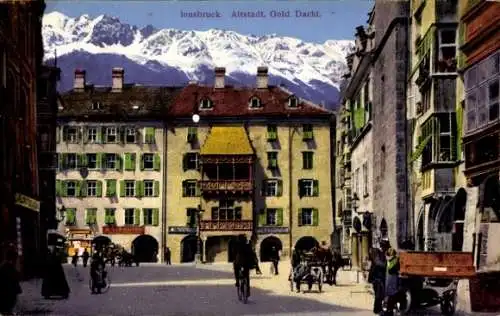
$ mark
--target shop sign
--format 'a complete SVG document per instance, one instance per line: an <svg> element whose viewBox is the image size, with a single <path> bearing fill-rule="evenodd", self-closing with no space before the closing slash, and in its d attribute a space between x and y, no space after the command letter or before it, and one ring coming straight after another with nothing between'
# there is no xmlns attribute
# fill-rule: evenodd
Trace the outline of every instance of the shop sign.
<svg viewBox="0 0 500 316"><path fill-rule="evenodd" d="M197 230L196 231L196 227L178 226L169 226L168 229L168 233L171 234L195 234Z"/></svg>
<svg viewBox="0 0 500 316"><path fill-rule="evenodd" d="M15 204L32 210L36 212L40 212L40 202L34 199L22 194L18 193L16 193L15 198Z"/></svg>
<svg viewBox="0 0 500 316"><path fill-rule="evenodd" d="M291 230L287 227L257 227L257 233L260 234L280 234L289 233L290 231Z"/></svg>

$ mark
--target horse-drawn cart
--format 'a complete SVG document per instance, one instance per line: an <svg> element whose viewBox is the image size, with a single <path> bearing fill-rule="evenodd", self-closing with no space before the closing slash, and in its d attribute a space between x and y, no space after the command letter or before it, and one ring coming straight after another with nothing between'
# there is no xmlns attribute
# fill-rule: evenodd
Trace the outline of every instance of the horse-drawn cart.
<svg viewBox="0 0 500 316"><path fill-rule="evenodd" d="M443 315L454 315L456 307L457 285L459 279L465 279L475 277L475 269L473 263L473 254L466 252L418 252L410 251L400 253L401 296L397 305L400 313L406 313L412 310L439 305Z"/></svg>
<svg viewBox="0 0 500 316"><path fill-rule="evenodd" d="M318 285L318 291L322 292L323 285L325 276L323 271L329 269L325 269L326 262L319 261L315 255L311 253L304 255L300 264L296 268L291 271L289 279L290 281L290 289L300 291L300 285L304 283L308 285L308 290L311 291L314 283Z"/></svg>

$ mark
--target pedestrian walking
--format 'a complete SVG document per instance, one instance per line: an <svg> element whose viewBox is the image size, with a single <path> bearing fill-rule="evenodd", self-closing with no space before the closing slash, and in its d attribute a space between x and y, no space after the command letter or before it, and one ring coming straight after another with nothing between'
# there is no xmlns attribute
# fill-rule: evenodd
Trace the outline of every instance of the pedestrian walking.
<svg viewBox="0 0 500 316"><path fill-rule="evenodd" d="M165 250L165 260L167 265L171 265L171 252L169 247L166 247Z"/></svg>
<svg viewBox="0 0 500 316"><path fill-rule="evenodd" d="M77 267L78 261L79 255L78 257L78 253L76 250L75 253L72 257L72 265L75 267Z"/></svg>
<svg viewBox="0 0 500 316"><path fill-rule="evenodd" d="M90 255L86 248L85 249L82 255L83 267L87 267L90 256Z"/></svg>
<svg viewBox="0 0 500 316"><path fill-rule="evenodd" d="M272 265L274 272L275 275L278 275L279 273L278 267L280 259L280 255L278 249L274 246L272 246L270 254Z"/></svg>
<svg viewBox="0 0 500 316"><path fill-rule="evenodd" d="M1 263L0 268L0 280L3 280L0 283L0 315L6 315L11 314L17 302L17 297L22 291L20 284L20 279L19 274L16 268L17 254L16 249L7 250L5 261Z"/></svg>
<svg viewBox="0 0 500 316"><path fill-rule="evenodd" d="M378 315L382 310L382 304L384 297L385 293L386 265L386 259L385 254L382 250L377 248L373 248L370 252L370 265L368 277L368 282L372 284L373 289L374 293L374 297L373 312Z"/></svg>

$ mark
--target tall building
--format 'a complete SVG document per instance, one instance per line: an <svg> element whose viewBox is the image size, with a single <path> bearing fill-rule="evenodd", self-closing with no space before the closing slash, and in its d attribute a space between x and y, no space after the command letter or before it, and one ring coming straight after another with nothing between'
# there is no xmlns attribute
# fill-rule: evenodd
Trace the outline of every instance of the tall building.
<svg viewBox="0 0 500 316"><path fill-rule="evenodd" d="M261 260L268 261L270 248L274 246L281 250L284 256L288 256L292 247L309 249L319 242L330 240L334 225L332 193L333 174L330 162L332 158L331 140L335 138L333 115L321 107L299 98L282 87L270 86L267 67L258 68L255 88L235 88L225 84L225 68L216 68L214 86L206 86L193 83L184 88L169 109L169 122L166 134L167 166L167 192L166 196L168 229L167 244L171 249L173 262L193 261L197 249L205 261L232 261L234 257L234 239L239 234L246 234L254 243ZM191 121L194 114L198 115L200 122ZM197 236L201 239L198 245Z"/></svg>
<svg viewBox="0 0 500 316"><path fill-rule="evenodd" d="M470 282L470 310L475 311L500 311L500 288L497 281L500 276L500 248L497 241L500 236L499 174L500 166L499 136L500 132L499 102L500 80L500 3L486 1L460 1L460 33L461 53L458 60L463 79L462 105L464 109L462 130L463 134L464 172L467 180L466 195L465 219L464 248L469 251L473 251L475 255L475 262L478 277Z"/></svg>
<svg viewBox="0 0 500 316"><path fill-rule="evenodd" d="M408 49L409 42L408 35L409 3L405 1L382 1L375 1L372 20L375 31L375 48L371 54L374 75L372 85L377 88L373 90L372 125L373 173L373 207L376 218L375 228L383 235L387 235L392 245L396 248L406 248L410 246L408 242L411 238L411 227L408 212L407 172L406 141L406 83L408 79L408 66L409 62Z"/></svg>
<svg viewBox="0 0 500 316"><path fill-rule="evenodd" d="M352 264L355 269L359 269L365 265L373 239L377 240L377 230L372 227L375 222L373 202L373 164L372 107L373 91L372 54L375 48L375 32L372 25L374 16L373 11L369 13L368 27L361 26L357 27L355 35L355 51L347 57L349 73L345 75L347 83L342 90L341 124L343 125L339 141L341 146L345 147L346 153L343 159L338 159L343 163L339 167L341 185L344 189L344 193L337 197L338 204L345 216L343 234L345 248L350 250L345 252L351 254ZM377 214L381 212L377 210Z"/></svg>
<svg viewBox="0 0 500 316"><path fill-rule="evenodd" d="M1 163L0 172L1 186L0 203L1 217L0 240L2 247L1 256L8 244L14 245L19 255L19 267L24 277L30 277L36 275L40 257L39 230L39 204L36 125L37 111L37 99L36 94L37 80L43 57L43 47L41 33L41 18L45 8L44 1L2 1L0 5L0 72L0 130L2 134L0 138L0 159Z"/></svg>
<svg viewBox="0 0 500 316"><path fill-rule="evenodd" d="M60 79L60 68L49 66L43 66L39 75L37 85L37 134L39 183L40 199L40 246L48 245L48 230L57 229L56 215L56 194L55 189L57 164L56 141L58 103L57 83Z"/></svg>
<svg viewBox="0 0 500 316"><path fill-rule="evenodd" d="M100 87L87 84L85 70L75 70L74 89L62 95L58 119L57 148L59 165L56 186L58 208L66 208L65 222L61 223L60 230L64 230L71 247L70 254L93 246L98 247L111 242L118 244L137 255L141 261L156 261L160 259L165 242L165 228L166 158L165 114L176 93L177 88L151 87L124 83L124 70L120 68L112 68L112 86Z"/></svg>

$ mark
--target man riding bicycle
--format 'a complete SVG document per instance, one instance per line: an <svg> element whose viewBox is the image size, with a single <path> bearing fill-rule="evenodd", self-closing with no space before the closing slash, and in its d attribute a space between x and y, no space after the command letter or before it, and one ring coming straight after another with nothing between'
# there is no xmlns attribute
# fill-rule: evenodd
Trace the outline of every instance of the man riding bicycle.
<svg viewBox="0 0 500 316"><path fill-rule="evenodd" d="M256 269L257 274L261 274L261 271L259 267L257 257L251 245L248 241L246 235L243 234L238 236L238 239L236 249L236 254L235 259L233 263L234 274L237 288L239 285L239 275L240 269L243 269L243 275L247 280L247 292L250 296L250 282L249 273L251 269Z"/></svg>

